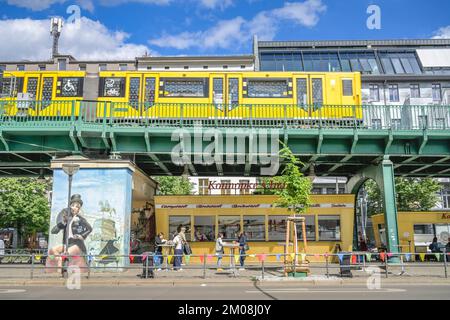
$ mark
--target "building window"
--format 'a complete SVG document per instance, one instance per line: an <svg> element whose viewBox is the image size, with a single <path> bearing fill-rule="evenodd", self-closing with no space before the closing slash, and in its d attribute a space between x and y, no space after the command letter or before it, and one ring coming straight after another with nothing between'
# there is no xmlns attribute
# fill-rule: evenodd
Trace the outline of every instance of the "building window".
<svg viewBox="0 0 450 320"><path fill-rule="evenodd" d="M305 221L306 237L308 241L314 241L316 240L315 221L315 216L313 215L309 215L305 216L302 217L305 217ZM297 226L297 237L299 241L302 241L303 237L303 235L301 223L300 222Z"/></svg>
<svg viewBox="0 0 450 320"><path fill-rule="evenodd" d="M410 84L411 98L420 98L420 88L419 84Z"/></svg>
<svg viewBox="0 0 450 320"><path fill-rule="evenodd" d="M389 97L391 102L399 102L399 94L398 85L396 84L390 84L389 87Z"/></svg>
<svg viewBox="0 0 450 320"><path fill-rule="evenodd" d="M128 67L127 64L120 64L119 66L119 70L122 71L127 71Z"/></svg>
<svg viewBox="0 0 450 320"><path fill-rule="evenodd" d="M382 123L381 119L372 119L372 129L382 129Z"/></svg>
<svg viewBox="0 0 450 320"><path fill-rule="evenodd" d="M195 241L214 241L215 239L215 216L195 216L194 219L194 236L192 240Z"/></svg>
<svg viewBox="0 0 450 320"><path fill-rule="evenodd" d="M23 65L17 65L17 71L24 71L25 70L25 66Z"/></svg>
<svg viewBox="0 0 450 320"><path fill-rule="evenodd" d="M164 68L165 70L169 70L171 68L169 66L165 66Z"/></svg>
<svg viewBox="0 0 450 320"><path fill-rule="evenodd" d="M6 65L0 65L0 72L2 72L6 70Z"/></svg>
<svg viewBox="0 0 450 320"><path fill-rule="evenodd" d="M66 69L66 63L67 63L65 59L58 59L58 70L63 71L67 70Z"/></svg>
<svg viewBox="0 0 450 320"><path fill-rule="evenodd" d="M79 66L79 70L82 71L86 71L87 70L87 66L84 64L80 64Z"/></svg>
<svg viewBox="0 0 450 320"><path fill-rule="evenodd" d="M208 66L203 66L203 69L208 69Z"/></svg>
<svg viewBox="0 0 450 320"><path fill-rule="evenodd" d="M248 241L249 240L265 240L265 216L244 216L243 219L244 232L246 233Z"/></svg>
<svg viewBox="0 0 450 320"><path fill-rule="evenodd" d="M189 69L189 66L184 66L184 69L187 69L185 70Z"/></svg>
<svg viewBox="0 0 450 320"><path fill-rule="evenodd" d="M245 65L241 65L240 67L241 69L245 69L247 67Z"/></svg>
<svg viewBox="0 0 450 320"><path fill-rule="evenodd" d="M328 215L330 216L320 215L318 216L319 236L319 241L340 241L341 236L340 227L340 216Z"/></svg>
<svg viewBox="0 0 450 320"><path fill-rule="evenodd" d="M391 120L392 128L392 129L396 130L400 130L401 128L401 119L393 119Z"/></svg>
<svg viewBox="0 0 450 320"><path fill-rule="evenodd" d="M416 57L415 53L411 52L407 53L385 52L380 54L382 63L386 74L405 74L403 73L412 74L421 74L422 72Z"/></svg>
<svg viewBox="0 0 450 320"><path fill-rule="evenodd" d="M221 180L221 194L224 195L230 195L231 193L231 180Z"/></svg>
<svg viewBox="0 0 450 320"><path fill-rule="evenodd" d="M332 188L326 188L326 194L336 194L336 188L334 187Z"/></svg>
<svg viewBox="0 0 450 320"><path fill-rule="evenodd" d="M441 101L441 85L439 84L432 84L432 91L433 101Z"/></svg>
<svg viewBox="0 0 450 320"><path fill-rule="evenodd" d="M441 191L442 207L445 209L449 209L450 207L450 189L446 188Z"/></svg>
<svg viewBox="0 0 450 320"><path fill-rule="evenodd" d="M38 69L40 70L38 71L45 71L46 69L46 65L39 65Z"/></svg>
<svg viewBox="0 0 450 320"><path fill-rule="evenodd" d="M322 188L313 188L311 193L314 194L322 194Z"/></svg>
<svg viewBox="0 0 450 320"><path fill-rule="evenodd" d="M343 81L342 79L343 95L344 96L353 96L353 81L350 79L344 79Z"/></svg>
<svg viewBox="0 0 450 320"><path fill-rule="evenodd" d="M147 70L152 70L152 66L147 66Z"/></svg>
<svg viewBox="0 0 450 320"><path fill-rule="evenodd" d="M239 191L241 195L246 195L250 194L250 187L249 185L250 181L248 180L239 180Z"/></svg>
<svg viewBox="0 0 450 320"><path fill-rule="evenodd" d="M271 241L280 241L285 240L286 234L286 220L288 216L269 216L268 219L268 240Z"/></svg>
<svg viewBox="0 0 450 320"><path fill-rule="evenodd" d="M191 240L190 231L191 233L191 217L189 216L169 216L169 239L172 240L178 232L180 227L185 227L186 229L185 236L186 234L186 240Z"/></svg>
<svg viewBox="0 0 450 320"><path fill-rule="evenodd" d="M106 71L107 69L107 65L105 64L99 64L99 71Z"/></svg>
<svg viewBox="0 0 450 320"><path fill-rule="evenodd" d="M219 216L218 219L218 232L223 234L224 236L224 240L237 240L239 233L241 229L240 224L240 216Z"/></svg>
<svg viewBox="0 0 450 320"><path fill-rule="evenodd" d="M370 101L377 102L380 100L379 89L379 85L375 84L371 84L369 85L370 95Z"/></svg>
<svg viewBox="0 0 450 320"><path fill-rule="evenodd" d="M199 179L199 195L206 195L210 193L208 186L209 186L209 179Z"/></svg>
<svg viewBox="0 0 450 320"><path fill-rule="evenodd" d="M228 69L228 67L229 66L225 65L224 64L223 69Z"/></svg>
<svg viewBox="0 0 450 320"><path fill-rule="evenodd" d="M419 124L419 128L421 129L425 129L427 126L427 115L419 115L418 118Z"/></svg>

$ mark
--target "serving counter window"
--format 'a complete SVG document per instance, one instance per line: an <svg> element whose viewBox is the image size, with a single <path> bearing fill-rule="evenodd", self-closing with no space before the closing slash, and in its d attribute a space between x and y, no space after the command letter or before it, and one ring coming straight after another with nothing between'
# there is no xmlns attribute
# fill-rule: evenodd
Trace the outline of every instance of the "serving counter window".
<svg viewBox="0 0 450 320"><path fill-rule="evenodd" d="M195 216L194 219L194 236L192 240L193 241L215 241L215 217L213 216Z"/></svg>
<svg viewBox="0 0 450 320"><path fill-rule="evenodd" d="M318 217L319 237L319 241L340 241L341 237L340 224L340 216L336 215L319 215Z"/></svg>
<svg viewBox="0 0 450 320"><path fill-rule="evenodd" d="M315 216L302 216L305 217L305 221L306 237L308 241L314 241L316 240L315 221ZM301 240L303 239L303 234L301 224L297 224L297 237L300 241Z"/></svg>
<svg viewBox="0 0 450 320"><path fill-rule="evenodd" d="M286 221L288 216L269 216L268 219L268 235L269 241L284 241L286 236Z"/></svg>
<svg viewBox="0 0 450 320"><path fill-rule="evenodd" d="M169 219L169 232L170 240L172 240L177 233L179 231L177 231L179 227L185 227L186 229L186 239L189 241L191 238L190 231L191 233L191 217L189 216L170 216Z"/></svg>
<svg viewBox="0 0 450 320"><path fill-rule="evenodd" d="M246 233L248 241L264 241L265 239L265 216L244 216L243 218L243 222L244 232Z"/></svg>
<svg viewBox="0 0 450 320"><path fill-rule="evenodd" d="M219 233L223 233L224 237L224 240L237 240L239 234L240 228L240 216L219 216L218 221L218 231Z"/></svg>

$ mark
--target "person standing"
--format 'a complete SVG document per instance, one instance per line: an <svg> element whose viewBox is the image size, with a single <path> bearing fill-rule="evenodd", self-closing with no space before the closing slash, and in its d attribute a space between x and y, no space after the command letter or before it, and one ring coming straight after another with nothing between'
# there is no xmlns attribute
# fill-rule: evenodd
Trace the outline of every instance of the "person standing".
<svg viewBox="0 0 450 320"><path fill-rule="evenodd" d="M181 268L183 252L183 247L186 242L185 232L186 228L181 226L180 230L173 240L174 248L174 260L173 264L174 268L174 271L182 271L183 269Z"/></svg>
<svg viewBox="0 0 450 320"><path fill-rule="evenodd" d="M221 267L221 263L224 252L224 246L222 246L226 243L223 240L223 233L219 233L216 242L215 248L217 259L217 271L223 271L223 269Z"/></svg>
<svg viewBox="0 0 450 320"><path fill-rule="evenodd" d="M3 239L3 236L0 236L0 263L1 261L2 260L5 253L5 243Z"/></svg>
<svg viewBox="0 0 450 320"><path fill-rule="evenodd" d="M246 251L248 250L247 237L245 233L246 232L241 231L238 238L239 247L240 255L240 271L245 270L244 267L245 260L246 256Z"/></svg>
<svg viewBox="0 0 450 320"><path fill-rule="evenodd" d="M161 231L155 238L155 257L154 259L155 267L158 268L158 271L161 271L162 255L162 244L166 243L168 241L164 239L164 235Z"/></svg>

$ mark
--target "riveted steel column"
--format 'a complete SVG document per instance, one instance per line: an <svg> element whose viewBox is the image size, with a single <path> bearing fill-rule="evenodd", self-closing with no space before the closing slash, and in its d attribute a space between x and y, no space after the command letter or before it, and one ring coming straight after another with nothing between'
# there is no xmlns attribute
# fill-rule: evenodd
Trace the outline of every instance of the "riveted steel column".
<svg viewBox="0 0 450 320"><path fill-rule="evenodd" d="M387 246L388 252L395 253L399 252L398 228L397 213L396 196L394 176L394 170L392 161L388 160L388 157L385 158L380 165L381 173L380 177L382 181L378 181L382 194L385 212L385 220L386 236Z"/></svg>

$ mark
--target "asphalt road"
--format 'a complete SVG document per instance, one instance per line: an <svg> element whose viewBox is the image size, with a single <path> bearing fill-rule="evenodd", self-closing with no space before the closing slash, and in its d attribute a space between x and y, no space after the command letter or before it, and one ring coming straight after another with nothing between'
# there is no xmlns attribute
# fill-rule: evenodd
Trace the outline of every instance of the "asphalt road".
<svg viewBox="0 0 450 320"><path fill-rule="evenodd" d="M297 300L320 299L346 300L409 299L450 300L450 284L424 284L420 285L416 284L382 285L381 289L371 290L363 285L319 285L321 286L290 284L273 284L267 285L237 284L221 285L211 284L199 284L197 285L175 285L133 286L85 286L78 290L70 290L64 287L31 286L27 287L18 286L14 287L0 287L0 300L25 300L29 299L38 300L54 299L61 300L75 300L79 299L98 300L113 300L117 299L130 300L187 300L284 300L293 299Z"/></svg>

